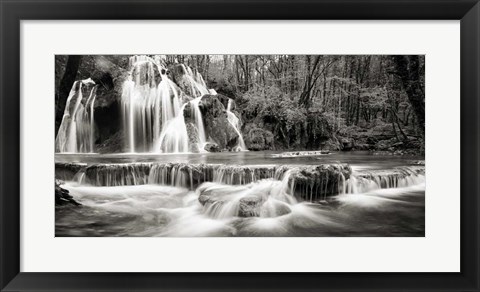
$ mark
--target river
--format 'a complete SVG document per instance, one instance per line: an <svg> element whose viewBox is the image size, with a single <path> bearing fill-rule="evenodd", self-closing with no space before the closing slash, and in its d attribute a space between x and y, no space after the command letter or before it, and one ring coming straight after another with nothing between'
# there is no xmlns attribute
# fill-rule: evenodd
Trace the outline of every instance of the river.
<svg viewBox="0 0 480 292"><path fill-rule="evenodd" d="M62 185L82 206L56 207L55 236L170 236L183 237L206 236L411 236L425 236L425 168L422 157L410 157L374 155L368 152L336 152L329 154L306 152L233 152L186 154L55 154L56 176L66 182Z"/></svg>

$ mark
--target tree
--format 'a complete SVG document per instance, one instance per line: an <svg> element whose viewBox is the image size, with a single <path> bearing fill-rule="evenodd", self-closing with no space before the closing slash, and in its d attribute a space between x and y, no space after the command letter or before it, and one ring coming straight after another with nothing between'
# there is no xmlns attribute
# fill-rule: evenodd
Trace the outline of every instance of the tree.
<svg viewBox="0 0 480 292"><path fill-rule="evenodd" d="M392 56L395 67L395 74L400 78L409 100L412 106L418 122L419 127L423 137L425 130L425 96L422 79L424 74L423 69L420 65L420 56L416 55L411 55L407 56L401 55Z"/></svg>
<svg viewBox="0 0 480 292"><path fill-rule="evenodd" d="M323 75L326 79L326 70L338 59L335 57L331 57L319 55L314 56L306 55L305 61L306 65L306 73L305 80L302 92L299 99L299 103L306 108L310 107L312 102L311 97L312 90L316 85L317 80Z"/></svg>

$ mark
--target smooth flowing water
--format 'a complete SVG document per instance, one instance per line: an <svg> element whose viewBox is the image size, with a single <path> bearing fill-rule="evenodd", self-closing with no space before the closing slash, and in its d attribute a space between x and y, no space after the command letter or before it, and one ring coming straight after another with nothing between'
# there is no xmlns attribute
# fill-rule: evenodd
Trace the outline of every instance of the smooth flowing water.
<svg viewBox="0 0 480 292"><path fill-rule="evenodd" d="M128 78L123 85L123 92L121 98L123 113L123 126L125 134L125 143L129 153L144 152L184 152L188 151L188 139L185 124L183 120L183 108L176 85L170 80L166 74L166 69L162 67L153 59L147 56L132 56L129 60L130 72ZM173 126L176 130L172 131Z"/></svg>
<svg viewBox="0 0 480 292"><path fill-rule="evenodd" d="M129 72L122 86L122 93L120 98L124 140L124 153L176 153L205 152L204 147L211 138L206 135L201 107L202 96L209 94L216 95L215 89L208 89L202 76L198 71L183 64L176 64L179 68L177 75L177 84L171 80L162 56L151 57L144 55L137 55L129 58ZM95 153L95 104L97 87L91 78L74 82L66 102L66 106L55 144L57 153ZM239 143L236 150L247 150L241 133L239 119L231 110L231 99L227 109L228 121L233 127L239 137ZM187 126L185 118L185 112L188 104L194 121ZM188 126L193 127L197 137L189 139ZM84 91L88 91L85 99Z"/></svg>
<svg viewBox="0 0 480 292"><path fill-rule="evenodd" d="M376 156L369 153L336 153L321 155L311 152L287 153L273 152L239 152L160 155L56 155L57 177L68 181L63 185L82 206L78 207L56 207L56 236L308 236L424 236L425 220L425 168L420 157L390 157Z"/></svg>
<svg viewBox="0 0 480 292"><path fill-rule="evenodd" d="M182 75L177 77L182 80L182 84L189 89L189 93L182 92L180 88L168 76L166 67L162 65L161 58L154 59L147 56L132 56L129 61L130 71L128 79L124 82L121 100L122 102L125 143L128 153L174 153L203 152L207 139L200 105L202 96L217 93L208 89L202 76L197 70L193 71L190 67L180 64ZM193 126L198 134L198 141L190 141L188 137L187 126L185 122L184 111L188 103L195 121ZM191 143L198 144L195 148Z"/></svg>
<svg viewBox="0 0 480 292"><path fill-rule="evenodd" d="M94 106L97 87L91 78L74 82L71 90L67 98L66 105L58 133L55 140L55 144L56 152L69 153L92 153L95 151L94 146L95 133L94 114ZM84 97L84 91L88 94Z"/></svg>
<svg viewBox="0 0 480 292"><path fill-rule="evenodd" d="M243 137L240 130L240 122L236 115L231 111L233 99L229 99L228 101L227 112L228 121L233 127L238 135L239 139L238 138L239 141L237 146L235 150L238 151L243 151L247 150Z"/></svg>

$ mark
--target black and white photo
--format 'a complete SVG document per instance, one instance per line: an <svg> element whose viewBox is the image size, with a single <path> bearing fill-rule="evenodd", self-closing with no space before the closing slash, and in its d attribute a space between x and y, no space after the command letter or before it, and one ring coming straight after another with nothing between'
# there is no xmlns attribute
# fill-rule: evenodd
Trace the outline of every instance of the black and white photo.
<svg viewBox="0 0 480 292"><path fill-rule="evenodd" d="M55 150L55 206L55 237L156 237L161 236L184 237L424 237L425 231L425 55L171 55L140 54L136 55L55 55Z"/></svg>

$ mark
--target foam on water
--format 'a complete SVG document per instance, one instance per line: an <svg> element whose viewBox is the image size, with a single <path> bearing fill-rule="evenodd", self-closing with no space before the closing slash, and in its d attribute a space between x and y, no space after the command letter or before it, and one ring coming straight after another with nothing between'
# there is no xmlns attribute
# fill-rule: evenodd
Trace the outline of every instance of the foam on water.
<svg viewBox="0 0 480 292"><path fill-rule="evenodd" d="M102 234L102 230L88 228L94 222L114 225L114 234L122 236L258 236L342 236L359 234L373 235L388 231L377 229L375 222L370 222L372 217L379 216L384 224L393 228L393 235L405 234L405 227L402 223L424 216L424 198L425 184L421 183L406 187L381 189L355 194L341 194L330 198L322 204L303 202L293 195L289 179L292 171L288 171L274 178L263 179L243 185L230 185L219 182L207 182L200 185L193 191L177 186L153 185L148 184L144 185L101 187L80 185L72 182L64 185L75 199L84 204L80 209L61 216L56 224L60 234L71 234L80 235L86 233ZM412 225L412 232L422 232L422 226ZM90 215L82 217L82 209ZM69 228L62 229L68 220Z"/></svg>

